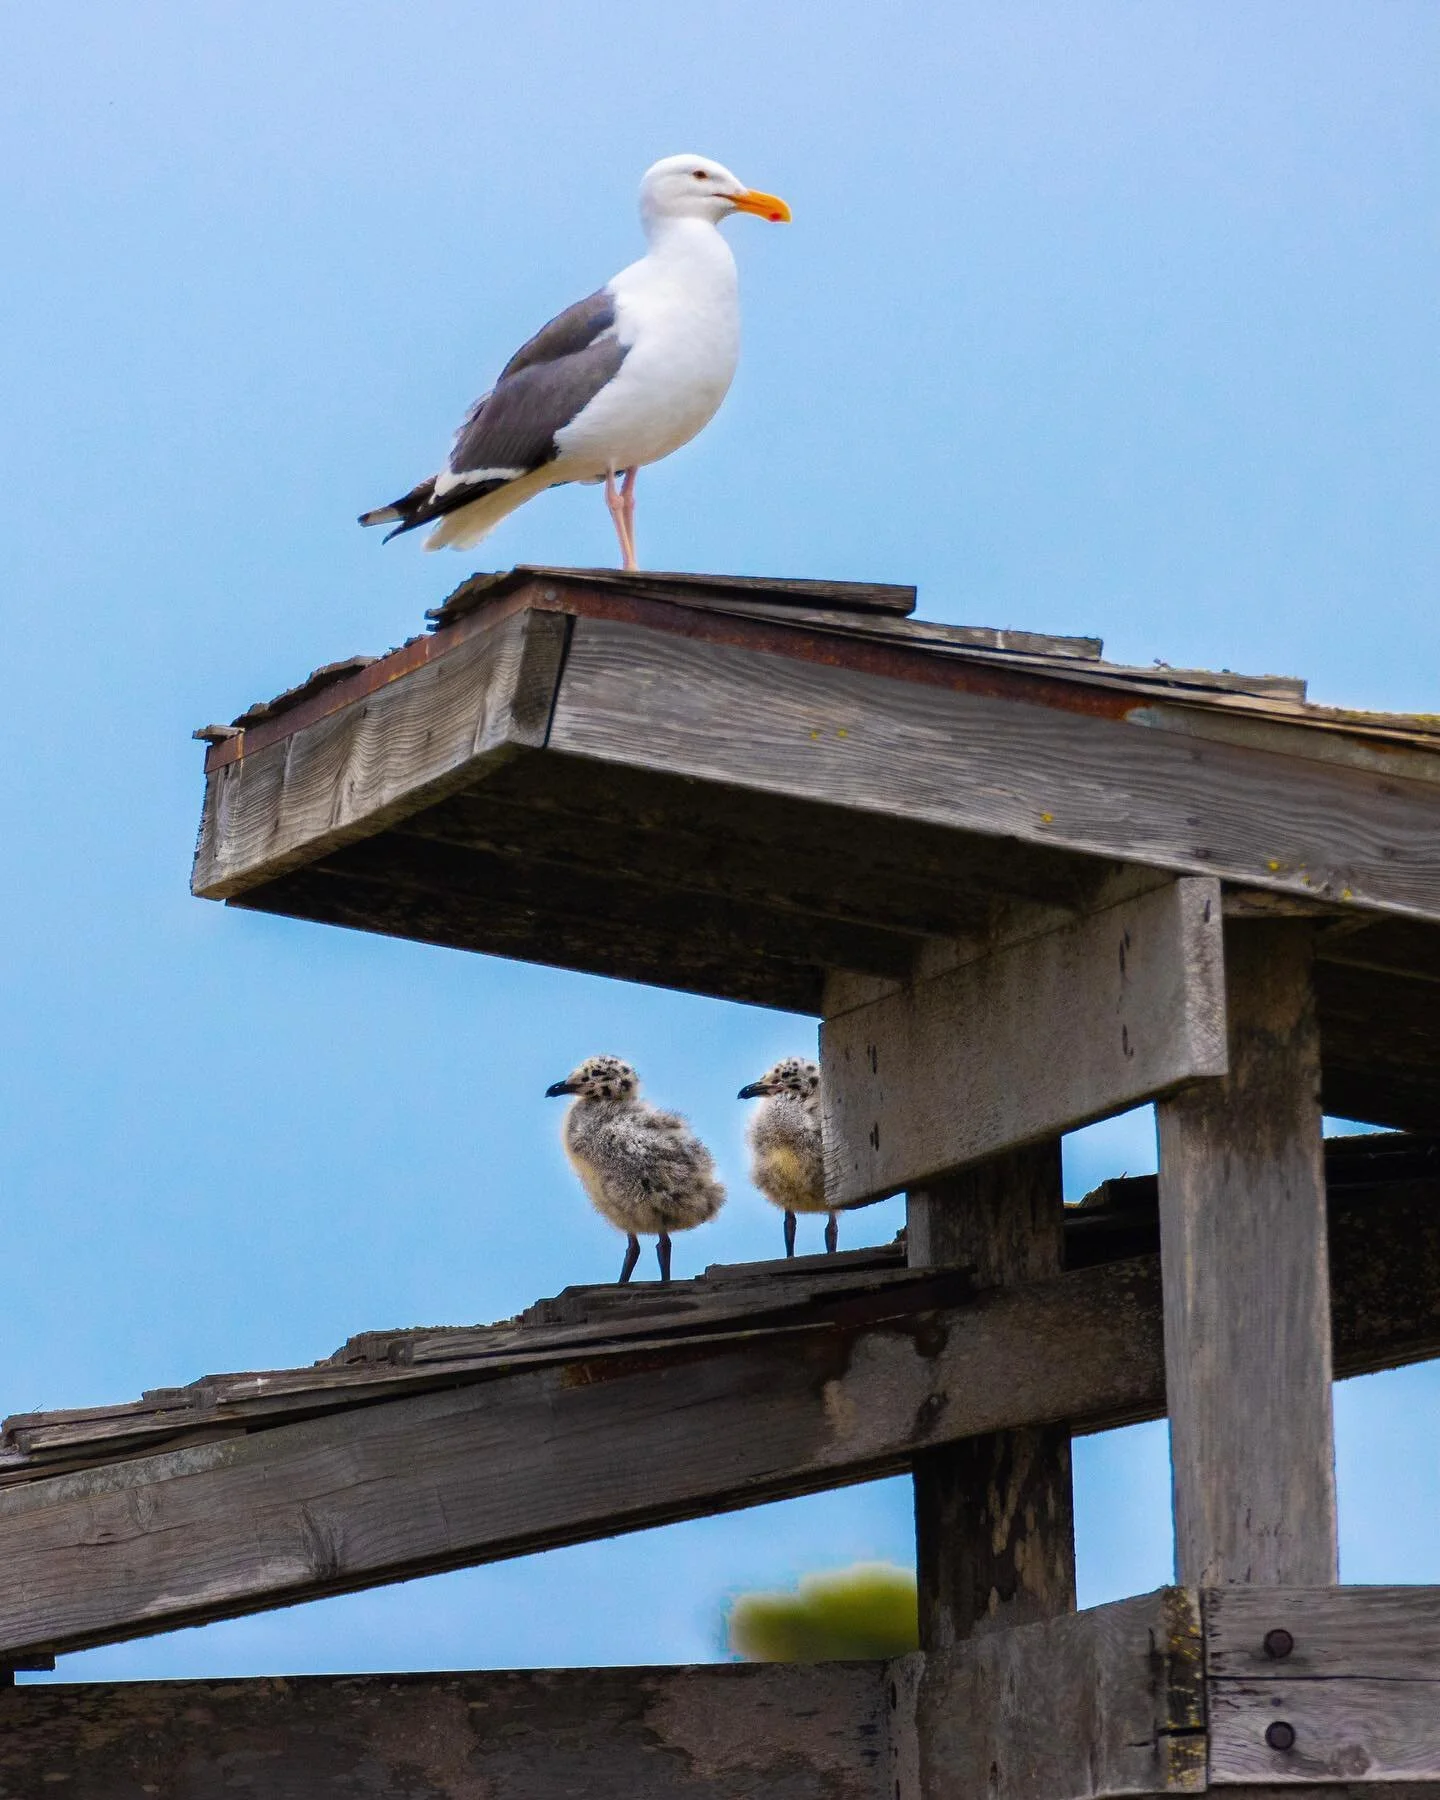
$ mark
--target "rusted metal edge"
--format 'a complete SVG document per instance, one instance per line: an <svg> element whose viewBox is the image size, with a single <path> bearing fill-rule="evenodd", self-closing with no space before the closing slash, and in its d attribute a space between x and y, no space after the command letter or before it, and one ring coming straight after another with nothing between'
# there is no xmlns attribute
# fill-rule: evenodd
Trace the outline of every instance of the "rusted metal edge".
<svg viewBox="0 0 1440 1800"><path fill-rule="evenodd" d="M1024 653L960 648L939 652L927 647L869 639L807 623L767 620L570 581L560 576L527 579L453 623L409 643L235 736L209 744L204 767L208 775L374 693L522 610L538 610L630 624L703 642L770 653L813 664L1120 722L1154 704L1159 688L1173 705L1221 710L1238 699L1264 705L1256 697L1167 686L1163 674L1147 680L1146 673L1071 658L1045 662ZM1390 728L1304 716L1295 701L1264 716L1299 733L1318 727L1364 738L1373 745L1424 754L1427 746Z"/></svg>
<svg viewBox="0 0 1440 1800"><path fill-rule="evenodd" d="M559 578L525 581L491 603L426 636L414 639L386 656L242 732L208 746L204 770L209 775L376 692L522 610L554 611L636 625L701 641L777 654L817 664L1120 719L1135 701L1134 693L1088 684L1070 672L1001 663L998 652L976 650L974 663L962 654L937 655L922 647L878 642L829 633L812 626L758 620L673 602L568 583ZM1092 670L1096 665L1078 663L1078 670Z"/></svg>

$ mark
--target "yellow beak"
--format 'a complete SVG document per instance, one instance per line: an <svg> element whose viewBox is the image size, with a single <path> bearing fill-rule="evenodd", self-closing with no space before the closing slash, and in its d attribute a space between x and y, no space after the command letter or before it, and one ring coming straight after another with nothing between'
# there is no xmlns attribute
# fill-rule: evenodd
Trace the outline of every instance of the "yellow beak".
<svg viewBox="0 0 1440 1800"><path fill-rule="evenodd" d="M791 222L791 209L785 201L774 195L754 190L745 190L738 194L727 196L735 210L754 214L773 222Z"/></svg>

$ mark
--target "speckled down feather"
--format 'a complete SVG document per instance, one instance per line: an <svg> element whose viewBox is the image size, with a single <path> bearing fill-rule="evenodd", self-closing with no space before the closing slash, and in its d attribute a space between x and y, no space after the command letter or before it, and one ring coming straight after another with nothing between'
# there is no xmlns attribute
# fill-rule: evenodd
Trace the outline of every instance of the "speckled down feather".
<svg viewBox="0 0 1440 1800"><path fill-rule="evenodd" d="M562 1136L565 1150L595 1208L613 1225L630 1234L682 1231L701 1225L717 1215L726 1197L710 1152L680 1115L655 1108L640 1097L578 1099L567 1112Z"/></svg>
<svg viewBox="0 0 1440 1800"><path fill-rule="evenodd" d="M747 1135L752 1154L752 1181L764 1196L783 1209L797 1213L826 1213L819 1089L803 1097L790 1091L774 1094L760 1103L749 1123Z"/></svg>

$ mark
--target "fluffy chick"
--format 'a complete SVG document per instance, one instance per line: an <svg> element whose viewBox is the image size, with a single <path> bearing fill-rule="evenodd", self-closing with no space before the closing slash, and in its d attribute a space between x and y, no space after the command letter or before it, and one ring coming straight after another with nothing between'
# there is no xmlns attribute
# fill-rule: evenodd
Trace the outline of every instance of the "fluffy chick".
<svg viewBox="0 0 1440 1800"><path fill-rule="evenodd" d="M763 1098L750 1121L747 1134L752 1154L752 1181L764 1196L783 1210L785 1254L794 1256L797 1213L827 1213L824 1244L828 1253L836 1252L838 1241L838 1215L826 1204L822 1139L819 1065L810 1060L790 1056L779 1061L757 1081L741 1088L739 1099Z"/></svg>
<svg viewBox="0 0 1440 1800"><path fill-rule="evenodd" d="M629 1282L640 1253L638 1234L656 1234L661 1282L671 1280L671 1232L691 1229L715 1217L726 1198L710 1152L679 1114L659 1110L640 1097L636 1070L616 1056L587 1057L569 1076L547 1089L547 1097L574 1096L561 1132L565 1151L594 1207L613 1225L627 1234L627 1249L619 1281Z"/></svg>

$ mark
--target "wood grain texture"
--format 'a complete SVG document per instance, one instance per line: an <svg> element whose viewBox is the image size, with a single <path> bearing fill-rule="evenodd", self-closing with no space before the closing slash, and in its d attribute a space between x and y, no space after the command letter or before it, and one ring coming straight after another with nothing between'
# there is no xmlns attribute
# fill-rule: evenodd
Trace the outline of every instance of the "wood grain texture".
<svg viewBox="0 0 1440 1800"><path fill-rule="evenodd" d="M83 1800L320 1800L676 1800L890 1800L883 1664L570 1670L33 1686L0 1694L0 1793L8 1800L53 1800L58 1792Z"/></svg>
<svg viewBox="0 0 1440 1800"><path fill-rule="evenodd" d="M1440 1782L1440 1681L1394 1681L1354 1678L1349 1680L1275 1683L1240 1679L1209 1684L1210 1782L1213 1788L1256 1783L1290 1786L1337 1782L1383 1783L1388 1780ZM1291 1727L1295 1739L1289 1749L1272 1748L1265 1733L1279 1721Z"/></svg>
<svg viewBox="0 0 1440 1800"><path fill-rule="evenodd" d="M531 1367L639 1348L649 1352L775 1330L909 1320L972 1300L974 1279L965 1268L910 1269L900 1244L756 1264L713 1265L692 1281L584 1285L537 1302L515 1319L491 1325L454 1325L358 1333L322 1362L298 1368L210 1375L183 1386L151 1389L140 1401L11 1415L0 1424L0 1484L11 1484L361 1405ZM1440 1355L1440 1139L1367 1135L1326 1141L1326 1164L1335 1366L1337 1378ZM1159 1218L1155 1176L1111 1180L1064 1214L1065 1268L1075 1271L1150 1257L1158 1297Z"/></svg>
<svg viewBox="0 0 1440 1800"><path fill-rule="evenodd" d="M1160 1306L1153 1263L1144 1260L977 1296L969 1303L887 1323L750 1334L737 1340L586 1352L507 1375L494 1365L459 1385L0 1490L0 1550L8 1575L0 1591L0 1652L70 1648L139 1635L837 1485L903 1469L917 1450L1004 1427L1080 1417L1106 1423L1155 1406L1161 1390Z"/></svg>
<svg viewBox="0 0 1440 1800"><path fill-rule="evenodd" d="M1440 1683L1440 1586L1338 1586L1329 1588L1259 1589L1235 1586L1206 1590L1203 1600L1207 1672L1212 1679L1238 1679L1269 1686L1300 1681L1360 1680ZM1289 1632L1292 1647L1280 1658L1266 1650L1266 1636L1277 1629Z"/></svg>
<svg viewBox="0 0 1440 1800"><path fill-rule="evenodd" d="M900 1759L911 1781L897 1790L901 1800L947 1800L978 1794L990 1800L1097 1800L1101 1797L1196 1792L1205 1788L1203 1662L1197 1598L1182 1589L1162 1591L1011 1631L981 1635L945 1654L920 1655L902 1694L912 1695L914 1748Z"/></svg>
<svg viewBox="0 0 1440 1800"><path fill-rule="evenodd" d="M1315 984L1321 1022L1322 1100L1326 1110L1338 1116L1425 1132L1440 1128L1440 989L1422 961L1416 976L1330 961L1316 963Z"/></svg>
<svg viewBox="0 0 1440 1800"><path fill-rule="evenodd" d="M831 961L889 977L909 974L919 937L816 915L805 919L753 899L740 904L723 895L692 890L666 893L620 862L601 868L556 868L497 850L480 850L393 832L339 849L314 866L314 873L353 888L363 884L385 901L403 898L413 918L473 919L480 930L494 930L490 909L527 916L538 939L563 927L587 929L593 937L645 939L657 947L628 953L661 967L669 945L689 929L709 959L770 966L778 962L821 972Z"/></svg>
<svg viewBox="0 0 1440 1800"><path fill-rule="evenodd" d="M1115 1113L1195 1079L1216 1076L1226 1068L1219 884L1188 877L1040 937L972 962L823 1022L821 1038L828 1192L835 1204L850 1204L928 1181L937 1174Z"/></svg>
<svg viewBox="0 0 1440 1800"><path fill-rule="evenodd" d="M1191 1583L1330 1584L1338 1578L1331 1395L1332 1349L1318 1038L1312 980L1314 928L1306 921L1250 921L1227 924L1225 948L1230 1074L1159 1103L1157 1113L1160 1155L1159 1185L1167 1367L1179 1576Z"/></svg>
<svg viewBox="0 0 1440 1800"><path fill-rule="evenodd" d="M522 611L354 704L216 771L209 777L192 882L193 892L207 898L228 898L386 827L519 752L544 744L568 629L564 616Z"/></svg>
<svg viewBox="0 0 1440 1800"><path fill-rule="evenodd" d="M606 766L549 752L514 759L394 828L246 892L237 903L298 917L818 1014L828 969L850 965L908 975L908 958L926 941L989 937L996 912L1011 894L1032 895L1061 923L1117 886L1112 864L996 844L970 834L876 820L858 845L844 810Z"/></svg>
<svg viewBox="0 0 1440 1800"><path fill-rule="evenodd" d="M921 1649L947 1651L977 1631L1006 1629L1075 1610L1075 1549L1069 1429L1060 1424L985 1434L921 1453L913 1463ZM1056 1139L985 1162L907 1198L907 1244L912 1267L965 1266L982 1289L1058 1275L1064 1258L1064 1215L1060 1141Z"/></svg>
<svg viewBox="0 0 1440 1800"><path fill-rule="evenodd" d="M1307 757L1305 726L1276 726L1271 741L1293 744L1293 755L1126 723L1127 698L1117 691L1114 708L1083 710L1074 696L1039 705L946 685L944 668L911 682L587 618L578 620L550 738L557 749L818 800L1193 874L1220 876L1250 885L1440 919L1440 789Z"/></svg>

